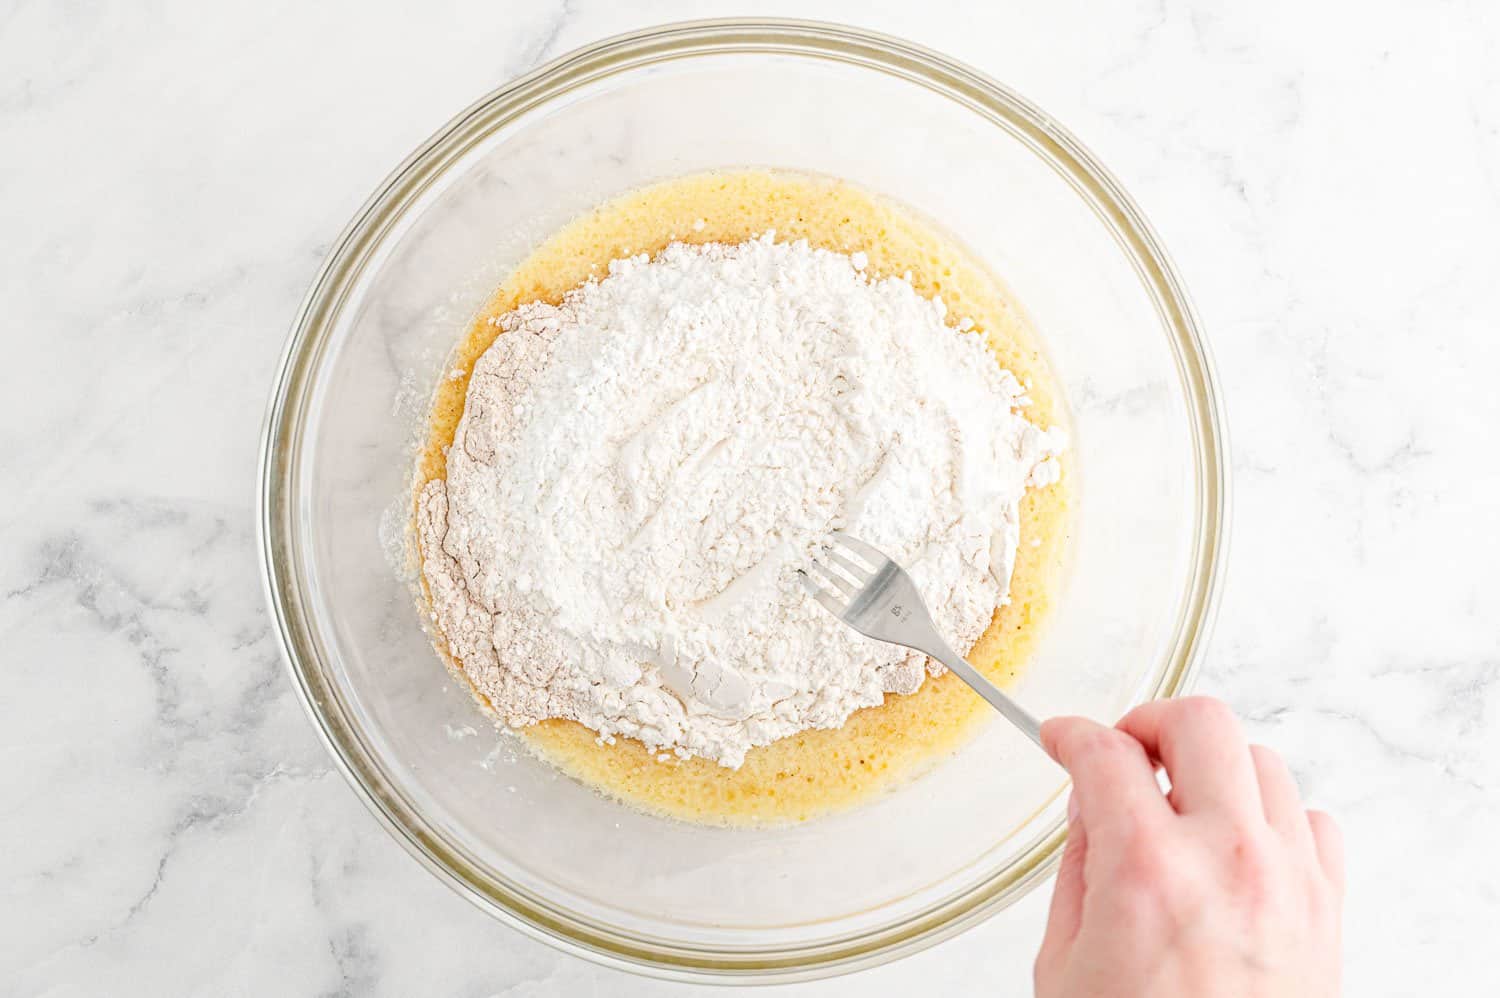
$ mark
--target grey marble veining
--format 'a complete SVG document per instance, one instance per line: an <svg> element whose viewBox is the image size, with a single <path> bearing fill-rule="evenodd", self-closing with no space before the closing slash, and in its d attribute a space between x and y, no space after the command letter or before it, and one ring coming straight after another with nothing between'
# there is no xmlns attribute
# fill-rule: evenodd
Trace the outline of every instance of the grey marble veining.
<svg viewBox="0 0 1500 998"><path fill-rule="evenodd" d="M661 995L689 990L628 977L564 956L496 924L439 885L380 830L331 766L286 681L261 595L253 532L254 462L266 393L293 313L331 240L385 173L454 111L534 63L602 35L659 21L739 11L707 0L398 4L46 4L20 1L0 11L0 481L0 664L0 994ZM1229 698L1258 738L1285 752L1310 799L1343 819L1352 869L1346 948L1349 994L1473 993L1497 974L1491 937L1500 913L1500 554L1497 378L1500 374L1500 23L1485 2L1390 5L1180 3L1003 5L806 0L765 11L849 21L928 43L989 71L1057 115L1109 164L1156 224L1202 310L1227 398L1236 487L1230 574L1203 689ZM798 994L1025 993L1046 899L1037 894L968 934L909 960Z"/></svg>

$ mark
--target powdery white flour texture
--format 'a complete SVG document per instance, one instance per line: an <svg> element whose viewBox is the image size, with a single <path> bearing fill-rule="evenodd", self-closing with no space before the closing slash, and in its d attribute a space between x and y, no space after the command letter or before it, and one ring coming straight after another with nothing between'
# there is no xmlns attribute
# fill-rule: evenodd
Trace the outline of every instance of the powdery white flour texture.
<svg viewBox="0 0 1500 998"><path fill-rule="evenodd" d="M905 564L922 589L939 629L961 650L970 647L1005 600L1019 537L1018 503L1026 488L1054 480L1062 436L1025 420L1023 386L999 367L978 335L947 326L942 301L921 298L905 280L866 278L863 260L767 236L738 245L671 245L657 257L616 260L605 278L571 291L560 305L528 304L496 320L504 331L476 364L443 479L429 482L420 494L418 526L435 621L473 684L507 722L519 726L554 717L578 720L606 738L629 735L655 750L702 756L736 768L750 749L807 728L838 727L856 709L878 704L886 691L912 692L935 663L849 631L806 596L793 577L831 529L848 529Z"/></svg>

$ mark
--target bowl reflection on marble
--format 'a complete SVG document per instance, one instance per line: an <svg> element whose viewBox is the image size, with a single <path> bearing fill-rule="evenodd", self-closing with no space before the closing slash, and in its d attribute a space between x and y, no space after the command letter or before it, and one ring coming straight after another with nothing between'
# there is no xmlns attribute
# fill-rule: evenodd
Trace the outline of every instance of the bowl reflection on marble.
<svg viewBox="0 0 1500 998"><path fill-rule="evenodd" d="M996 723L924 777L857 809L784 829L713 829L655 818L608 801L530 756L484 722L464 688L442 671L388 550L405 522L412 455L443 360L496 283L541 238L598 201L664 178L727 166L770 166L837 176L905 202L946 228L1006 280L1041 332L1072 413L1078 474L1070 569L1044 640L1014 692L1033 712L1114 718L1140 700L1179 693L1195 668L1215 600L1227 499L1221 421L1207 355L1179 282L1139 212L1091 156L1043 113L976 72L914 45L850 29L802 22L722 21L665 26L580 49L494 92L455 118L397 169L336 242L297 320L272 397L262 454L260 526L266 584L295 682L331 752L377 816L435 874L484 909L536 936L601 962L675 978L776 981L830 974L885 961L942 939L1016 899L1048 875L1062 841L1063 775L1008 725Z"/></svg>

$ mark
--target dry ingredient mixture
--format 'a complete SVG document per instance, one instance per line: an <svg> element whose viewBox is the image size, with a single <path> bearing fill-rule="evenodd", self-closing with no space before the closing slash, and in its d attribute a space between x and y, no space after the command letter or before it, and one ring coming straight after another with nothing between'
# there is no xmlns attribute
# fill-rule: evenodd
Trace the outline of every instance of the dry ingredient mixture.
<svg viewBox="0 0 1500 998"><path fill-rule="evenodd" d="M475 365L444 479L429 481L420 495L418 526L435 621L473 684L505 721L521 727L553 716L579 721L607 740L627 735L654 749L739 767L749 749L808 728L833 728L890 692L913 692L934 662L851 632L807 598L793 578L831 529L848 529L905 563L924 593L938 628L960 649L973 643L1005 600L1019 537L1018 503L1026 488L1052 482L1063 439L1023 419L1024 390L965 323L950 327L942 300L921 298L906 279L868 279L862 254L842 255L767 235L741 244L671 245L658 256L615 260L605 278L576 288L557 306L533 303L498 318L502 333Z"/></svg>

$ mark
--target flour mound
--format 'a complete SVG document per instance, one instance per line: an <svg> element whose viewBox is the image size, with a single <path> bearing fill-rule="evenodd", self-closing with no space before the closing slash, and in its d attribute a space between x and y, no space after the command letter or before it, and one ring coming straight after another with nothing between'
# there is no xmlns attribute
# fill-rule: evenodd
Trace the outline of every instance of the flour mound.
<svg viewBox="0 0 1500 998"><path fill-rule="evenodd" d="M612 262L607 276L568 293L561 305L527 304L497 320L503 331L475 366L443 480L429 481L420 494L418 524L425 575L437 624L474 686L506 721L519 727L552 717L579 720L607 740L626 735L652 748L739 767L749 749L809 728L833 728L890 692L913 693L935 662L855 634L807 597L794 578L831 529L847 529L903 563L918 583L938 628L958 649L969 649L1006 599L1019 536L1018 503L1026 488L1054 481L1062 436L1023 419L1024 391L975 334L947 326L943 302L922 298L904 279L868 279L864 261L768 235L739 245L670 245L654 260L643 255Z"/></svg>

